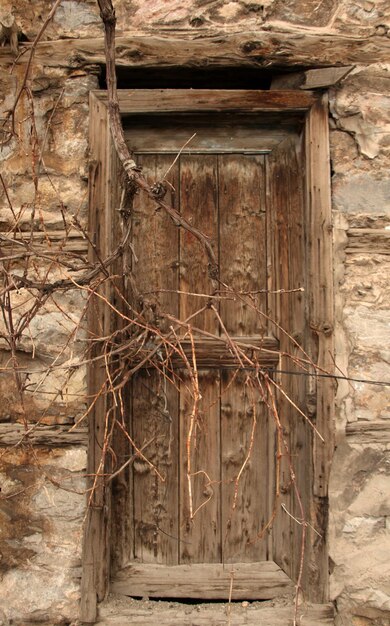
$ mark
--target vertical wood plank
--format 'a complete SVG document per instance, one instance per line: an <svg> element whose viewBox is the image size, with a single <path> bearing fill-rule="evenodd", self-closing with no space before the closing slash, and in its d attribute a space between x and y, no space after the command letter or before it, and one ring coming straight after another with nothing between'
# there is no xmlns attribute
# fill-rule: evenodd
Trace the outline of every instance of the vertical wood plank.
<svg viewBox="0 0 390 626"><path fill-rule="evenodd" d="M132 500L129 488L131 469L128 465L111 482L110 564L111 576L117 570L123 567L133 556L132 515ZM112 270L110 301L113 307L110 311L110 329L117 332L124 328L126 323L119 313L130 314L120 294L127 296L127 284L126 270L131 252L130 248L113 263ZM110 228L113 249L124 239L125 232L129 225L123 218L119 210L122 198L122 167L113 145L112 150L110 174L111 203ZM115 472L127 462L132 452L129 440L117 425L113 430L112 437L112 447L115 453L112 459L112 471ZM131 434L131 381L121 391L122 402L118 402L118 406L111 417L121 423L127 432ZM117 341L121 341L122 337L119 333ZM122 415L120 407L124 407Z"/></svg>
<svg viewBox="0 0 390 626"><path fill-rule="evenodd" d="M307 350L307 322L305 308L306 275L305 232L304 212L305 212L303 177L302 139L297 138L296 143L291 145L289 158L290 166L288 171L289 181L289 272L290 284L293 289L303 288L305 292L294 292L289 295L291 306L291 318L290 325L292 338L305 350ZM313 434L309 424L296 410L292 408L293 427L291 433L292 460L300 502L294 489L291 498L292 509L291 513L298 519L302 518L300 503L303 507L305 520L310 521L310 500L312 477L307 467L311 467ZM289 371L293 372L288 382L289 395L302 412L307 413L307 381L305 377L300 375L303 370L290 360ZM295 581L299 575L300 561L300 549L294 551L293 562L293 576ZM302 539L302 529L296 523L292 527L294 541L298 547ZM294 343L290 341L290 354L294 357L303 358L304 354ZM306 560L304 572L304 576L309 575ZM306 545L307 554L310 555L310 546Z"/></svg>
<svg viewBox="0 0 390 626"><path fill-rule="evenodd" d="M221 447L222 479L221 483L222 517L222 559L224 563L245 562L253 562L267 559L267 541L256 540L258 534L268 520L268 509L269 471L267 422L268 418L265 405L260 400L258 390L245 384L246 374L241 372L236 376L223 370L221 378Z"/></svg>
<svg viewBox="0 0 390 626"><path fill-rule="evenodd" d="M178 404L178 392L173 386L165 382L156 371L142 370L135 376L133 383L134 392L133 399L133 436L135 444L140 448L146 444L144 455L162 477L161 479L154 470L145 460L138 458L133 463L134 540L134 558L142 562L171 565L178 564Z"/></svg>
<svg viewBox="0 0 390 626"><path fill-rule="evenodd" d="M273 152L268 159L268 223L270 231L268 238L269 252L269 290L280 292L271 294L269 316L276 324L270 323L270 329L279 341L281 352L288 351L290 347L290 342L282 329L289 331L291 314L289 296L279 291L290 289L289 270L288 226L288 197L289 193L288 158L286 153L288 149L288 142L284 141ZM272 413L270 412L270 428L275 437L274 462L277 463L277 455L281 452L280 465L280 471L276 474L275 479L278 483L273 485L274 494L279 490L281 495L277 503L277 512L272 531L272 552L275 562L291 577L293 568L292 563L292 519L282 510L281 503L291 512L291 483L288 459L283 448L278 442L278 434ZM291 444L290 432L292 420L292 410L286 398L273 389L284 437L290 448ZM275 380L288 394L289 388L289 377L286 373L275 374ZM286 359L282 357L280 365L280 370L288 370Z"/></svg>
<svg viewBox="0 0 390 626"><path fill-rule="evenodd" d="M144 562L173 565L178 563L178 448L178 391L164 379L163 373L150 370L138 373L133 382L132 417L132 430L135 443L140 447L146 444L145 456L162 476L164 481L157 474L144 460L138 458L132 466L134 557ZM178 229L164 212L156 211L156 203L141 193L135 198L132 219L132 240L135 256L132 263L134 280L138 291L142 296L142 301L137 303L146 316L164 332L170 326L169 321L159 317L159 310L178 317L178 256L179 248ZM137 161L141 165L150 184L161 181L172 164L171 155L145 154L137 156ZM175 207L178 197L178 165L174 165L169 171L166 200Z"/></svg>
<svg viewBox="0 0 390 626"><path fill-rule="evenodd" d="M307 252L308 260L308 274L309 316L310 335L308 346L312 357L319 367L329 372L333 372L334 336L334 307L332 261L333 256L332 223L330 187L329 128L327 95L323 95L313 106L307 115L305 132L306 150L306 220L309 226L309 232ZM328 502L327 498L330 466L334 448L334 412L335 382L329 378L317 378L310 389L311 397L315 397L315 422L324 439L324 443L314 436L313 453L313 482L312 525L324 535L320 537L310 529L308 540L312 545L308 594L313 602L325 602L329 596L328 583L328 556L326 540L326 531L328 524Z"/></svg>
<svg viewBox="0 0 390 626"><path fill-rule="evenodd" d="M133 501L132 486L132 468L128 465L112 480L111 493L111 575L115 575L115 572L126 566L134 557ZM122 430L116 427L113 434L113 448L115 452L115 465L111 468L114 472L126 464L133 452L130 442ZM132 396L132 384L130 381L122 392L122 400L124 408L124 416L116 415L117 419L122 423L127 433L132 436L131 412Z"/></svg>
<svg viewBox="0 0 390 626"><path fill-rule="evenodd" d="M218 155L218 178L220 217L220 278L229 288L242 292L253 292L266 289L266 244L264 155L242 155ZM221 314L228 332L237 335L261 334L265 327L264 321L248 303L249 297L243 299L225 300L221 302ZM266 309L266 293L254 295L254 302L264 313Z"/></svg>
<svg viewBox="0 0 390 626"><path fill-rule="evenodd" d="M178 312L178 296L176 292L178 285L178 249L179 241L178 229L164 212L158 211L156 203L141 192L135 196L132 217L132 242L135 254L132 261L132 271L137 288L142 297L142 302L137 303L139 307L149 309L156 318L155 321L164 332L171 323L158 317L159 310L177 316ZM137 156L137 161L143 168L149 184L153 184L162 180L172 162L172 155L145 154ZM172 206L177 207L178 171L178 165L174 165L167 176L168 181L166 199Z"/></svg>
<svg viewBox="0 0 390 626"><path fill-rule="evenodd" d="M328 105L327 96L324 95L310 110L306 121L307 182L306 186L309 227L308 261L309 267L310 327L312 332L310 344L313 356L319 366L328 371L333 371L334 334L334 326L332 262L332 217L331 213ZM314 493L318 496L327 496L330 463L333 452L334 383L331 379L321 378L316 381L316 396L317 400L316 423L326 442L325 446L316 438L314 446Z"/></svg>
<svg viewBox="0 0 390 626"><path fill-rule="evenodd" d="M83 562L80 616L85 623L94 623L97 615L97 601L103 599L107 590L109 570L109 495L103 478L93 479L97 471L103 473L107 468L101 466L106 417L108 408L107 397L104 393L98 397L89 415L89 434L87 471L89 476L89 487L94 487L89 503L84 533L83 550ZM107 228L111 204L111 200L107 203L107 188L109 187L111 160L111 149L106 106L91 93L90 100L90 143L91 155L89 177L89 228L95 245L102 259L109 254L111 243L110 232ZM108 333L110 322L110 314L102 299L92 296L88 316L89 335L92 340ZM96 362L88 368L88 394L90 398L98 394L104 384L106 376L104 369ZM106 296L110 286L106 284L100 287L100 293ZM98 356L98 348L95 344L91 351L91 357ZM95 252L90 248L90 262L96 262Z"/></svg>
<svg viewBox="0 0 390 626"><path fill-rule="evenodd" d="M281 493L279 513L274 525L273 538L275 559L295 581L298 577L300 565L302 526L292 518L310 520L309 502L311 487L310 467L312 458L311 435L310 427L299 412L288 402L285 393L301 411L306 412L306 378L300 375L303 370L294 362L294 358L304 358L304 353L298 346L307 349L307 329L305 292L293 291L305 287L305 232L303 186L303 160L300 139L296 137L285 140L271 156L269 165L271 228L270 247L272 251L271 266L271 289L284 290L290 293L277 293L273 295L270 315L281 327L275 327L282 354L280 366L281 372L275 379L284 393L275 391L280 419L290 453L290 460L282 448L280 489ZM294 473L294 484L291 479L290 462ZM291 544L297 548L291 550Z"/></svg>
<svg viewBox="0 0 390 626"><path fill-rule="evenodd" d="M199 373L199 384L202 397L191 440L191 479L193 520L190 514L190 498L188 478L187 447L193 401L189 378L185 377L181 386L180 403L180 555L180 563L217 563L221 561L221 521L220 498L220 409L219 396L220 382L218 372L205 370Z"/></svg>
<svg viewBox="0 0 390 626"><path fill-rule="evenodd" d="M217 183L217 157L213 155L201 155L191 154L180 156L180 211L183 216L210 238L215 252L217 252L218 222ZM180 234L180 290L189 293L211 294L213 289L211 281L208 275L208 262L203 247L197 239L185 230L181 229ZM180 316L183 321L206 304L206 298L180 294ZM193 318L192 324L200 329L212 332L218 332L218 323L212 311L208 310Z"/></svg>
<svg viewBox="0 0 390 626"><path fill-rule="evenodd" d="M297 345L307 352L307 324L304 295L306 291L306 269L304 203L302 139L297 137L285 146L286 158L285 170L286 192L286 208L288 216L288 274L290 289L294 290L304 288L304 292L295 291L280 297L289 299L289 310L290 318L286 328L292 337L288 342L288 352L292 358L285 358L282 368L289 372L284 381L284 390L301 411L307 414L307 379L301 375L303 371L293 360L293 358L306 358L303 351ZM289 513L295 518L310 521L310 499L312 478L307 469L311 467L312 457L312 433L310 425L295 408L290 407L290 435L291 457L295 478L296 490L292 484ZM298 580L301 562L302 527L292 520L291 525L291 535L293 543L297 548L292 554L291 569L293 580ZM305 560L303 575L308 575L307 565L309 559ZM310 553L310 546L306 545L308 558Z"/></svg>

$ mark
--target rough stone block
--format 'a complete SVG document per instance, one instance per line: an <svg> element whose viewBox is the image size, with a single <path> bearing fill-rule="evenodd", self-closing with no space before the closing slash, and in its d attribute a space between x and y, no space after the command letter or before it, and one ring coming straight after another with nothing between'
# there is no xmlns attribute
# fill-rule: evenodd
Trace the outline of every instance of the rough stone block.
<svg viewBox="0 0 390 626"><path fill-rule="evenodd" d="M64 451L60 449L46 450L15 449L2 457L1 468L7 495L13 498L0 502L0 513L2 517L2 532L0 548L2 555L0 566L2 581L0 587L0 602L5 618L14 624L40 623L61 624L75 620L78 610L80 575L80 548L86 500L85 493L85 479L79 474L85 465L85 450L71 449Z"/></svg>
<svg viewBox="0 0 390 626"><path fill-rule="evenodd" d="M390 214L390 178L386 172L379 173L368 173L345 176L336 175L332 180L333 202L333 207L340 211L357 213Z"/></svg>

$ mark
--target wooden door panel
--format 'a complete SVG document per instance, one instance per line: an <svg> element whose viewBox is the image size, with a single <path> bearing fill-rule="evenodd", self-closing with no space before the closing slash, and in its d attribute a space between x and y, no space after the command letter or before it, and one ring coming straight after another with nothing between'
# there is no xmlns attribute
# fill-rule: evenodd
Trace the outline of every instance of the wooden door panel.
<svg viewBox="0 0 390 626"><path fill-rule="evenodd" d="M179 440L178 431L178 392L173 385L163 383L165 378L159 376L155 370L141 370L135 377L133 383L133 394L132 429L133 439L145 455L145 459L137 457L132 466L133 522L134 546L134 558L140 562L173 565L178 563L178 544L177 540L179 529L177 512L179 504L178 477Z"/></svg>
<svg viewBox="0 0 390 626"><path fill-rule="evenodd" d="M202 230L205 235L209 237L218 257L218 205L217 182L218 176L216 155L190 155L182 155L179 162L180 182L180 212L194 226ZM208 275L208 264L205 258L204 249L201 243L192 235L184 230L180 230L180 316L183 321L192 316L206 304L207 300L203 297L184 294L211 294L213 287ZM212 333L218 332L218 322L214 314L210 309L191 318L191 322L194 326Z"/></svg>
<svg viewBox="0 0 390 626"><path fill-rule="evenodd" d="M268 419L266 407L260 396L259 390L247 380L248 374L242 373L232 373L225 370L221 376L221 425L222 455L222 518L221 523L223 535L222 559L225 564L239 562L255 562L267 559L267 539L259 540L257 536L268 520L268 494L272 478L268 453L267 423Z"/></svg>
<svg viewBox="0 0 390 626"><path fill-rule="evenodd" d="M177 317L179 309L179 298L177 294L178 280L179 231L167 215L157 212L155 202L145 195L137 194L134 199L134 204L132 212L132 245L133 249L132 270L137 288L142 298L142 302L134 303L138 307L144 308L144 304L153 306L157 303L160 310ZM167 199L174 207L178 207L178 197L177 193L179 176L179 168L177 163L172 167L172 158L168 155L151 154L145 155L139 154L137 158L138 163L145 170L148 180L151 184L164 178L167 171L171 167L167 179L169 183L167 187ZM161 330L166 330L169 326L169 321L161 319Z"/></svg>
<svg viewBox="0 0 390 626"><path fill-rule="evenodd" d="M267 167L269 190L269 206L273 208L268 212L269 234L268 238L269 244L268 250L270 273L269 288L271 292L269 300L269 314L274 323L271 323L271 331L279 339L281 351L287 355L291 349L291 341L288 334L291 330L291 304L289 294L283 295L283 291L288 291L294 288L290 281L289 268L289 212L288 185L289 175L286 169L289 163L289 158L285 153L285 146L279 146L267 159ZM291 546L294 542L293 537L294 527L292 517L280 509L280 503L276 503L280 512L275 518L272 535L272 551L275 561L291 576L293 566L291 555ZM291 507L292 497L291 491L290 460L283 445L283 438L275 437L275 455L279 455L278 486L283 498L283 503L289 513L293 515ZM277 406L284 437L290 449L291 439L291 419L293 411L288 399L274 388L274 392L277 397ZM285 386L289 384L290 376L286 373L280 373L275 378L275 382L280 385L288 392ZM291 364L289 358L284 356L281 359L283 371L289 372Z"/></svg>
<svg viewBox="0 0 390 626"><path fill-rule="evenodd" d="M239 292L256 292L251 299L244 295L240 298L221 300L221 314L228 332L233 335L246 335L261 334L266 328L264 321L256 310L256 306L265 313L266 294L258 292L266 289L267 274L266 261L265 181L263 155L219 155L218 160L220 228L220 278L229 288Z"/></svg>
<svg viewBox="0 0 390 626"><path fill-rule="evenodd" d="M236 362L227 344L200 335L196 339L196 352L199 356L197 393L180 357L174 354L172 365L177 374L176 389L154 371L147 370L138 374L133 382L132 434L138 448L145 446L145 455L149 462L137 458L132 469L134 556L136 562L172 565L178 564L254 562L268 559L267 540L256 540L269 515L268 485L273 483L268 437L267 411L258 391L248 384L247 375L222 369ZM191 234L179 230L153 209L153 201L136 198L134 207L132 241L136 258L134 274L140 291L147 294L141 306L157 305L184 321L192 316L191 323L201 331L212 333L216 338L226 330L245 346L260 346L278 349L274 341L263 338L265 326L259 311L266 311L266 262L265 157L261 154L196 154L183 154L171 168L172 155L142 154L137 157L151 180L158 180L168 171L168 198L191 223L201 229L210 239L220 263L222 300L212 300L222 319L223 327L212 309L197 314L217 286L210 281L203 248ZM192 349L185 324L181 330L186 358L193 365ZM278 357L263 353L263 362L275 363ZM237 298L227 293L224 284L240 293ZM199 393L199 405L194 408L195 394ZM208 362L212 369L204 369Z"/></svg>
<svg viewBox="0 0 390 626"><path fill-rule="evenodd" d="M201 370L198 374L201 399L198 407L194 413L194 389L187 376L181 385L180 402L180 545L179 563L217 563L221 561L221 505L220 500L221 488L220 473L221 469L220 410L220 379L218 370Z"/></svg>
<svg viewBox="0 0 390 626"><path fill-rule="evenodd" d="M272 535L274 560L293 578L297 578L301 562L291 550L291 545L299 545L301 534L300 526L293 519L302 519L301 503L304 508L305 517L309 515L308 496L310 492L311 432L301 413L287 399L292 399L301 412L307 413L308 387L306 377L298 375L303 371L308 371L307 366L298 364L295 359L309 358L303 349L307 344L304 290L306 289L305 273L303 184L301 174L301 142L290 138L281 143L267 160L269 187L269 202L272 209L269 214L270 233L268 237L271 257L270 266L272 268L270 286L272 290L281 290L270 301L270 316L275 321L274 332L280 343L281 356L279 373L274 381L285 393L274 389L284 436L292 457L283 450L280 462L280 488L283 495L283 511L276 517ZM294 469L296 490L292 484L291 465Z"/></svg>

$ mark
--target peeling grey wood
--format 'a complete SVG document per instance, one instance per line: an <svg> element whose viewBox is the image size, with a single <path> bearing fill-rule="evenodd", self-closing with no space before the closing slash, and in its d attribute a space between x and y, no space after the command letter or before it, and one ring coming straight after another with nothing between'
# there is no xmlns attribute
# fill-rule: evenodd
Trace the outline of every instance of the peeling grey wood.
<svg viewBox="0 0 390 626"><path fill-rule="evenodd" d="M335 85L349 74L355 66L351 65L344 67L332 67L308 70L309 71L297 72L276 76L272 81L271 86L271 90L291 89L312 90L312 89L325 88Z"/></svg>
<svg viewBox="0 0 390 626"><path fill-rule="evenodd" d="M0 446L9 446L16 445L23 441L38 446L57 447L82 445L86 447L88 436L85 428L70 431L70 426L48 426L29 424L27 431L22 423L4 423L0 425Z"/></svg>

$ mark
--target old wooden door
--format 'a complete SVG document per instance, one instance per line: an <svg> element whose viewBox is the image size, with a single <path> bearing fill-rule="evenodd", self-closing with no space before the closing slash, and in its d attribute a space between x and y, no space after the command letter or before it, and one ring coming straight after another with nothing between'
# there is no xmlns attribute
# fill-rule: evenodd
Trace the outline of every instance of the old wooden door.
<svg viewBox="0 0 390 626"><path fill-rule="evenodd" d="M326 108L311 94L244 92L128 92L123 97L129 142L150 183L165 181L166 199L209 237L219 264L219 280L211 280L203 247L191 234L179 228L146 197L137 194L132 212L132 271L137 287L126 295L149 323L172 339L173 351L158 349L158 330L141 339L157 349L153 367L146 365L134 376L126 394L125 426L142 454L112 481L111 501L92 511L103 549L107 542L105 515L111 509L111 589L118 593L148 597L267 599L293 589L298 576L317 603L326 598L327 555L322 532L326 525L326 497L329 445L317 444L302 413L309 414L323 433L330 428L331 394L325 378L313 382L311 363L328 366L331 300L329 286L329 214L328 187L321 172L326 172ZM253 382L259 369L266 370L285 393L275 393L281 423L278 431L269 400ZM85 568L86 585L95 567L98 597L104 596L107 559L103 563L91 540L91 565ZM117 467L130 460L135 450L124 436L114 444ZM106 197L96 185L92 188L91 207L104 207L109 223L118 207L112 200L112 213L106 211ZM103 189L112 189L115 159L97 174ZM94 408L96 465L99 457L102 412L97 401ZM99 135L93 144L98 164L105 159ZM306 534L304 569L301 573L303 520ZM289 443L290 456L281 452L280 435ZM97 100L96 111L104 123L104 110ZM291 463L299 490L299 498L292 482ZM101 234L101 247L114 245ZM197 370L196 386L188 372ZM103 232L113 232L108 222Z"/></svg>
<svg viewBox="0 0 390 626"><path fill-rule="evenodd" d="M116 568L112 590L137 596L221 598L269 598L284 592L292 585L289 575L274 560L274 552L284 555L291 549L291 519L286 515L281 530L274 522L276 550L272 550L273 536L266 529L274 513L277 478L275 474L275 426L260 390L254 383L256 371L250 363L256 361L259 367L274 367L279 361L279 341L272 322L266 286L273 288L270 264L274 248L267 241L276 219L283 237L295 237L294 285L290 285L290 276L280 278L277 288L298 288L303 286L302 253L302 176L294 147L298 140L293 122L280 127L260 119L209 115L180 118L140 118L129 130L129 141L149 182L165 181L166 199L210 239L219 265L219 281L210 280L204 248L194 236L179 228L156 208L153 201L137 195L132 216L133 273L139 294L139 306L165 334L172 328L171 339L182 338L180 344L186 356L161 354L161 371L146 366L133 379L129 400L128 427L135 444L144 451L146 459L138 458L121 481L113 500L117 518L115 546ZM279 185L288 187L292 214L270 206L273 185L266 181L274 166L268 156L283 140L291 161L284 165ZM250 360L233 352L228 339L233 338ZM196 384L186 370L185 357L197 374ZM289 472L282 479L288 501ZM276 264L284 262L282 250ZM179 156L178 150L192 137ZM125 449L122 461L130 451Z"/></svg>

